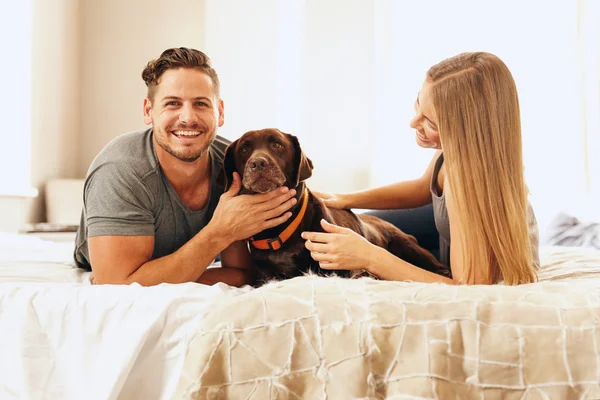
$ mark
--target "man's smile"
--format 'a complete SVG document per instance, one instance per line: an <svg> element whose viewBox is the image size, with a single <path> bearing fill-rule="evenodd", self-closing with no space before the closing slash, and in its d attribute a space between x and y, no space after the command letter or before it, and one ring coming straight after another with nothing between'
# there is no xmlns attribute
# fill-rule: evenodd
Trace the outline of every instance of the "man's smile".
<svg viewBox="0 0 600 400"><path fill-rule="evenodd" d="M204 131L190 130L177 130L175 131L171 131L172 134L180 138L194 138L200 136L203 132Z"/></svg>

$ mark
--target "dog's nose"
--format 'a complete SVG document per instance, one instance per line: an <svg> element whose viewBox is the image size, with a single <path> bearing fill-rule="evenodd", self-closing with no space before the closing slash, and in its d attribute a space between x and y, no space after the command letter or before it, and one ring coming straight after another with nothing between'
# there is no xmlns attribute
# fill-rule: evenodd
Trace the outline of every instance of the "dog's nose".
<svg viewBox="0 0 600 400"><path fill-rule="evenodd" d="M249 166L252 171L258 170L262 169L268 165L268 161L266 158L262 157L255 157L249 160Z"/></svg>

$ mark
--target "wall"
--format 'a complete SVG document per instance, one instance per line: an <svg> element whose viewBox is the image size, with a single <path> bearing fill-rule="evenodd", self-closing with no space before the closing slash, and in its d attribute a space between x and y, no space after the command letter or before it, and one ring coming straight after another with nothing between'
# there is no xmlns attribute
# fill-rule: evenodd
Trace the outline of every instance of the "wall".
<svg viewBox="0 0 600 400"><path fill-rule="evenodd" d="M251 2L237 2L233 0L205 0L205 49L213 60L221 78L222 94L225 104L225 123L219 133L233 140L248 130L273 126L297 136L304 150L315 166L312 177L308 183L312 189L332 192L358 190L368 185L372 128L374 121L374 65L371 57L373 37L373 4L362 0L329 0L325 2L317 0L255 0Z"/></svg>
<svg viewBox="0 0 600 400"><path fill-rule="evenodd" d="M145 127L142 117L142 104L145 93L145 86L140 73L150 59L158 57L165 48L179 46L203 48L203 11L204 5L202 0L172 0L168 2L161 0L81 0L81 71L78 161L76 173L79 177L84 177L90 163L105 144L120 134Z"/></svg>
<svg viewBox="0 0 600 400"><path fill-rule="evenodd" d="M271 124L298 135L316 167L311 187L317 190L344 191L386 183L419 175L431 156L414 145L414 133L408 126L412 113L412 104L426 68L443 56L467 49L494 51L506 59L518 82L522 111L526 171L532 193L540 199L552 198L551 215L556 207L580 196L584 183L581 95L576 91L577 83L591 89L586 98L588 158L588 179L599 178L592 157L600 142L597 132L597 86L596 61L592 60L597 44L597 38L579 26L576 4L558 4L548 8L549 17L530 28L541 2L531 4L513 0L494 11L497 15L508 15L513 20L512 42L496 32L506 17L482 23L450 5L429 19L434 31L421 30L427 6L396 1L330 0L256 0L251 3L231 0L174 0L168 3L156 0L34 0L33 40L32 183L41 193L34 203L30 220L43 220L44 183L50 178L83 178L92 159L108 141L127 131L143 128L142 105L145 88L140 76L146 62L168 47L188 46L206 50L221 75L227 122L220 132L232 140L245 130ZM574 63L584 54L590 58L585 83ZM580 1L589 6L581 16L598 15L591 1ZM490 5L467 9L475 13L488 14ZM574 39L585 34L587 38L586 47ZM471 28L476 25L481 34L473 36ZM554 96L539 96L550 89ZM548 185L546 177L551 176L555 185ZM455 13L455 19L443 17Z"/></svg>
<svg viewBox="0 0 600 400"><path fill-rule="evenodd" d="M33 0L32 60L31 161L31 184L38 189L40 195L30 204L29 221L44 221L44 186L48 179L59 177L66 178L74 177L78 174L79 152L79 93L80 27L79 23L80 9L79 0Z"/></svg>
<svg viewBox="0 0 600 400"><path fill-rule="evenodd" d="M204 2L200 0L175 0L168 2L156 0L129 0L125 2L118 0L32 0L33 15L32 70L31 184L39 190L39 196L30 203L27 219L31 222L45 221L45 183L52 178L83 178L90 163L103 146L115 137L127 131L143 128L142 103L146 88L140 76L146 62L168 47L183 46L203 48L203 17Z"/></svg>

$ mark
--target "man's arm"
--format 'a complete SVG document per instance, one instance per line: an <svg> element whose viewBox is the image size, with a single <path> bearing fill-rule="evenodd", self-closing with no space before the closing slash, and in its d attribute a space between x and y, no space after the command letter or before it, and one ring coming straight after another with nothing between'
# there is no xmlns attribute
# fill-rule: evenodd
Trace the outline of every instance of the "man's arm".
<svg viewBox="0 0 600 400"><path fill-rule="evenodd" d="M148 286L163 283L180 283L200 280L207 283L214 279L216 272L211 272L203 278L199 278L219 253L225 252L225 265L244 270L249 270L249 260L245 260L238 242L261 231L282 224L292 215L288 211L295 203L294 190L279 189L269 193L258 195L238 195L241 188L241 180L238 174L234 174L234 182L228 192L222 195L210 221L205 227L175 252L157 259L151 260L154 247L154 236L97 236L88 238L90 260L94 276L94 283L103 284L129 284L134 282ZM220 272L228 275L227 280L232 284L246 282L245 273L231 272Z"/></svg>
<svg viewBox="0 0 600 400"><path fill-rule="evenodd" d="M218 254L229 245L227 238L220 234L214 227L209 224L179 249L172 254L151 260L154 247L154 236L98 236L89 238L89 250L95 284L129 284L135 282L145 286L155 285L161 283L180 283L196 281Z"/></svg>

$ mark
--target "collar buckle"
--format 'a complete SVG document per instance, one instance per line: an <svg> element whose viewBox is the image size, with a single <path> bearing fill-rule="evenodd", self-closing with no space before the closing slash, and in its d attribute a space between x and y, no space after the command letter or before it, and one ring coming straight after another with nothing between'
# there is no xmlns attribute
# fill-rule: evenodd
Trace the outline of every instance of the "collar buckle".
<svg viewBox="0 0 600 400"><path fill-rule="evenodd" d="M282 247L283 243L279 236L271 239L269 239L267 241L267 246L272 250L278 250Z"/></svg>

